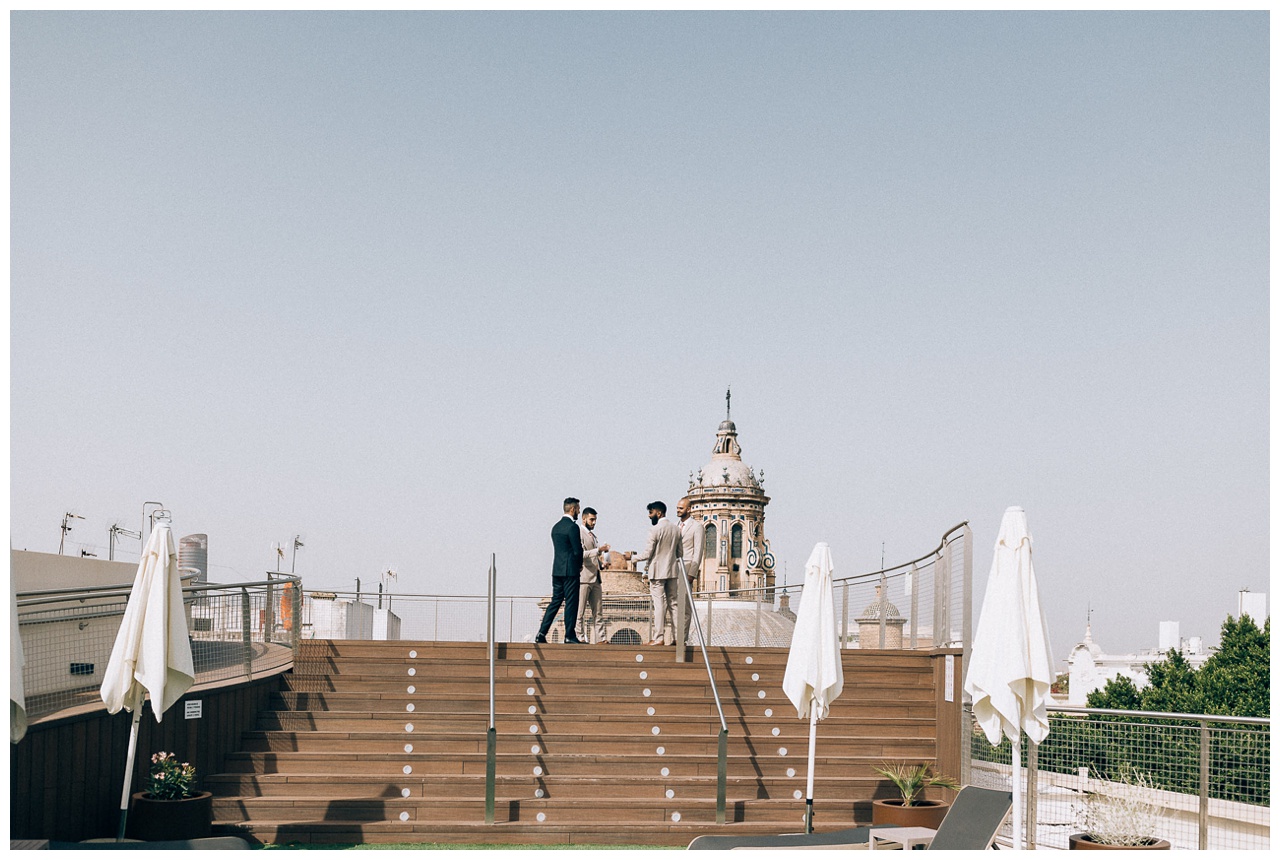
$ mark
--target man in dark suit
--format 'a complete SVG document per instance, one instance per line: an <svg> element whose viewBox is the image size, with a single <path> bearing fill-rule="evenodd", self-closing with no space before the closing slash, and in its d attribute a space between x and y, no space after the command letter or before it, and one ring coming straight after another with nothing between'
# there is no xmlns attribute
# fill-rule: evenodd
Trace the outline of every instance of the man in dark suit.
<svg viewBox="0 0 1280 860"><path fill-rule="evenodd" d="M535 643L545 643L547 634L562 603L564 608L565 642L569 644L581 644L576 632L581 571L584 553L579 526L575 523L581 509L578 498L565 498L563 505L564 515L552 529L551 534L554 552L552 596L535 639Z"/></svg>

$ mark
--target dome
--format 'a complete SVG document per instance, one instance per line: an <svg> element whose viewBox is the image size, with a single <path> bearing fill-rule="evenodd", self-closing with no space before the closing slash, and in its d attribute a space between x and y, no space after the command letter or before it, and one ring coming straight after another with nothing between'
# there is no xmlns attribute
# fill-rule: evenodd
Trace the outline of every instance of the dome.
<svg viewBox="0 0 1280 860"><path fill-rule="evenodd" d="M878 585L876 599L863 610L857 621L879 621L881 608L880 588ZM896 621L902 619L901 613L895 605L886 601L883 605L885 609L885 621Z"/></svg>
<svg viewBox="0 0 1280 860"><path fill-rule="evenodd" d="M740 460L725 457L714 459L700 470L701 480L700 486L705 487L747 487L754 488L759 486L753 470Z"/></svg>
<svg viewBox="0 0 1280 860"><path fill-rule="evenodd" d="M753 469L741 460L741 449L737 441L737 431L733 421L727 418L718 427L711 462L702 467L696 475L690 474L690 491L700 488L737 487L760 491L763 474L758 477Z"/></svg>

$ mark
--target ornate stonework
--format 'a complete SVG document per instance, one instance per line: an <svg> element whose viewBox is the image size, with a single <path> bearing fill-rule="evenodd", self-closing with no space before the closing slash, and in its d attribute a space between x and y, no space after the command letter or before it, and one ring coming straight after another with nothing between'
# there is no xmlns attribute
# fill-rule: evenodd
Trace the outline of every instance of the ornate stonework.
<svg viewBox="0 0 1280 860"><path fill-rule="evenodd" d="M764 533L765 507L770 500L763 490L764 471L758 472L743 462L735 424L727 417L718 428L711 461L696 473L690 473L688 492L693 516L701 518L706 532L706 556L697 577L696 591L712 591L726 595L738 589L773 589L775 561Z"/></svg>

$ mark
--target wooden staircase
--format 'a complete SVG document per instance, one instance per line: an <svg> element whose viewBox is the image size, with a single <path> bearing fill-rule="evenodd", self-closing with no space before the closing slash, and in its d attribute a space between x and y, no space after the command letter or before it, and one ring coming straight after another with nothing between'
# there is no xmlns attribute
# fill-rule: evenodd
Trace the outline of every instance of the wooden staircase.
<svg viewBox="0 0 1280 860"><path fill-rule="evenodd" d="M719 720L703 662L675 663L672 647L499 644L495 666L497 748L495 824L485 824L486 751L489 703L487 645L481 643L330 641L306 641L256 729L243 735L243 749L227 757L228 772L205 778L205 788L214 792L215 833L236 834L263 843L425 842L522 844L683 845L702 833L776 833L802 830L809 730L781 691L787 653L784 649L714 648L710 655L728 726L726 825L717 825L716 785ZM847 651L844 692L818 730L814 796L817 830L869 823L871 797L892 795L870 766L885 760L934 761L939 757L940 652Z"/></svg>

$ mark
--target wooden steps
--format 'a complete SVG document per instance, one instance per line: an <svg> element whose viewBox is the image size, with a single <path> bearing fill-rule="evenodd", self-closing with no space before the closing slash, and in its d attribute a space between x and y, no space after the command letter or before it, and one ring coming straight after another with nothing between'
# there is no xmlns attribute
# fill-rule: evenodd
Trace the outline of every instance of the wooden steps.
<svg viewBox="0 0 1280 860"><path fill-rule="evenodd" d="M204 787L214 792L215 831L263 842L401 842L526 844L683 845L702 833L794 832L802 825L809 722L800 720L781 688L788 653L782 649L711 648L712 666L728 729L725 825L716 824L716 784L719 719L703 663L675 663L673 648L629 646L501 645L495 661L496 764L494 825L484 824L489 689L487 647L482 643L313 641L303 643L298 659L222 774L206 776ZM819 727L815 768L815 817L820 830L868 823L871 797L889 796L887 783L870 769L883 760L933 761L937 754L938 706L933 655L924 652L850 651L845 653L845 692Z"/></svg>

